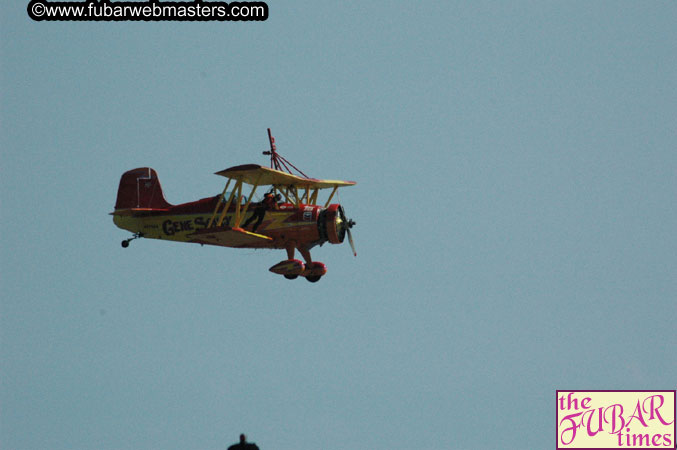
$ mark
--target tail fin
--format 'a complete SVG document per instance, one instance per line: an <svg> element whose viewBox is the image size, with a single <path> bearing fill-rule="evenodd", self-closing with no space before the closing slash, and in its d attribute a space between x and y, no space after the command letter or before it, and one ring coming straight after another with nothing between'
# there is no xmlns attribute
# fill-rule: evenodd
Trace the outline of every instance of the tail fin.
<svg viewBox="0 0 677 450"><path fill-rule="evenodd" d="M134 208L163 209L173 206L165 200L157 174L154 169L146 167L147 168L139 168L128 171L123 174L120 181L115 208L116 210Z"/></svg>

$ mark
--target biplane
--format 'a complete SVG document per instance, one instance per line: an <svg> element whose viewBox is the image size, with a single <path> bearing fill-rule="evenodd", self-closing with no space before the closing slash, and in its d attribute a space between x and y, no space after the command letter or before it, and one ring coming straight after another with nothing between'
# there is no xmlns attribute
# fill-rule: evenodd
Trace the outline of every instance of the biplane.
<svg viewBox="0 0 677 450"><path fill-rule="evenodd" d="M328 272L325 264L312 260L310 250L317 245L342 243L347 235L352 251L356 255L351 229L356 223L347 217L341 204L331 202L339 188L355 185L354 181L322 180L308 177L277 152L274 138L268 128L270 150L262 153L271 157L270 167L253 164L235 166L215 173L228 179L221 194L182 204L172 205L165 200L156 171L148 167L134 169L124 173L120 180L113 220L118 227L132 232L133 236L122 241L122 247L127 248L133 239L146 238L239 248L268 249L285 249L288 258L270 267L270 271L291 280L301 276L315 283ZM258 188L268 189L261 201L253 201ZM329 189L329 196L322 205L319 201L319 192ZM295 259L296 249L304 260ZM250 193L246 196L245 185L250 186Z"/></svg>

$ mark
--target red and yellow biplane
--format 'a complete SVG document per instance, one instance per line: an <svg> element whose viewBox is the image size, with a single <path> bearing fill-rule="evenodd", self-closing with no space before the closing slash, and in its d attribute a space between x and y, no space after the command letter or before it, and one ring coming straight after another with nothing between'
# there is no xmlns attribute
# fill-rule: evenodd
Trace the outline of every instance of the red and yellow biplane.
<svg viewBox="0 0 677 450"><path fill-rule="evenodd" d="M339 188L357 184L351 181L311 179L276 152L275 140L268 129L270 150L262 153L271 157L271 168L253 164L236 166L215 173L229 179L220 195L174 206L165 200L157 174L152 168L138 168L125 172L121 177L113 219L118 227L133 232L134 236L121 242L125 249L134 238L149 238L239 248L255 248L285 249L288 258L271 267L270 271L292 279L302 276L311 282L316 282L328 271L323 263L311 260L310 249L317 245L342 243L347 235L354 255L356 254L350 229L356 224L347 218L340 204L330 202ZM261 202L253 202L256 189L264 186L269 187ZM322 206L318 202L319 191L330 188L330 194ZM252 186L248 196L243 195L243 185ZM299 251L305 262L294 258L295 250ZM298 174L292 174L292 167Z"/></svg>

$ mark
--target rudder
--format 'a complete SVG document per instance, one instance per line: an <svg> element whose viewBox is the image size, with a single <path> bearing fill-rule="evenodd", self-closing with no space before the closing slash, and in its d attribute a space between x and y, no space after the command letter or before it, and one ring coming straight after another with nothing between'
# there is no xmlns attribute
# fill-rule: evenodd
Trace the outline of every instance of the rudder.
<svg viewBox="0 0 677 450"><path fill-rule="evenodd" d="M148 167L143 168L139 168L128 171L123 174L120 181L115 208L116 210L133 208L156 209L165 209L173 206L165 200L159 180L156 171Z"/></svg>

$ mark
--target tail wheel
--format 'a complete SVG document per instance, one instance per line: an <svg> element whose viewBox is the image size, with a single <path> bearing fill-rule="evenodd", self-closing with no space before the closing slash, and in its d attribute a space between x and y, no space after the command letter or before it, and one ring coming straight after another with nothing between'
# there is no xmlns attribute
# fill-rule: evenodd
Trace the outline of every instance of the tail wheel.
<svg viewBox="0 0 677 450"><path fill-rule="evenodd" d="M131 241L135 239L141 238L144 236L143 233L139 232L135 233L134 233L133 237L130 238L122 241L121 244L122 247L125 248L129 247Z"/></svg>

